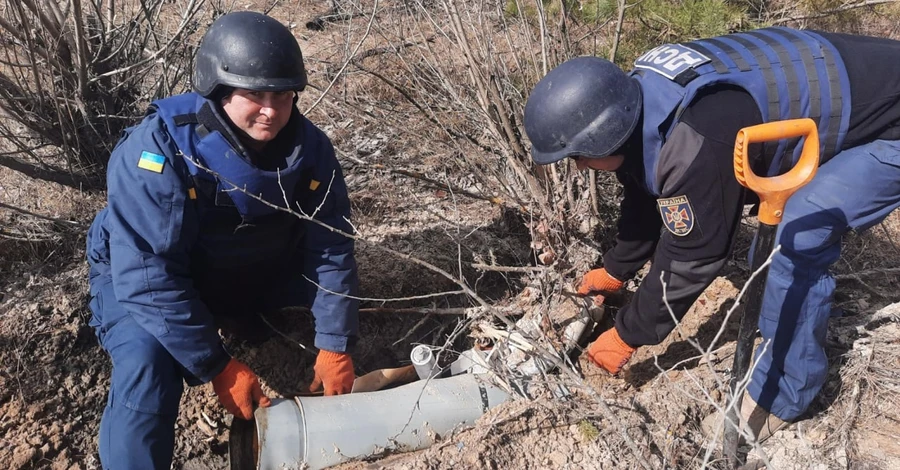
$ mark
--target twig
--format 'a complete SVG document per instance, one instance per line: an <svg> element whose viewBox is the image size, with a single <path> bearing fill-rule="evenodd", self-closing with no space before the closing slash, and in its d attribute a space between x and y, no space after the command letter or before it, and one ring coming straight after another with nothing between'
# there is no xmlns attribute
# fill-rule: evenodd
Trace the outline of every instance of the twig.
<svg viewBox="0 0 900 470"><path fill-rule="evenodd" d="M539 272L545 272L549 267L541 266L523 266L521 267L489 265L478 263L472 263L471 266L478 270L485 271L508 272L518 272L522 273Z"/></svg>
<svg viewBox="0 0 900 470"><path fill-rule="evenodd" d="M501 198L496 196L489 196L456 187L448 183L443 183L430 178L421 173L410 170L389 168L381 164L371 164L361 159L347 154L343 154L344 157L366 166L369 169L379 170L412 178L425 182L434 187L450 192L457 193L464 196L475 199L484 200L496 205L505 205L505 201ZM527 211L525 207L518 203L515 207L520 210Z"/></svg>
<svg viewBox="0 0 900 470"><path fill-rule="evenodd" d="M467 293L463 290L451 291L427 294L397 298L368 298L355 296L334 292L326 288L305 276L306 275L301 276L307 281L316 286L317 288L329 293L356 300L364 301L381 302L406 301L411 300L416 300L453 295L459 295Z"/></svg>
<svg viewBox="0 0 900 470"><path fill-rule="evenodd" d="M379 1L375 0L374 3L372 12L365 32L363 36L359 41L347 60L333 78L329 84L312 105L311 104L303 114L308 116L323 99L343 73L346 68L352 61L357 52L369 35L373 24L376 17L377 9L379 5Z"/></svg>
<svg viewBox="0 0 900 470"><path fill-rule="evenodd" d="M87 226L77 221L72 221L46 216L0 202L0 208L4 208L10 210L21 213L37 218L50 221L64 227L68 228L87 229Z"/></svg>
<svg viewBox="0 0 900 470"><path fill-rule="evenodd" d="M878 268L846 274L836 275L833 276L835 280L850 280L848 279L857 280L862 282L860 278L866 276L881 274L885 275L890 274L900 273L900 267L896 267L894 268Z"/></svg>
<svg viewBox="0 0 900 470"><path fill-rule="evenodd" d="M41 237L40 236L34 237L29 237L21 233L11 232L4 229L0 227L0 237L11 240L29 243L39 243L51 241L55 239L55 238L51 236Z"/></svg>
<svg viewBox="0 0 900 470"><path fill-rule="evenodd" d="M835 8L806 15L801 15L778 19L772 22L773 25L777 25L795 21L820 18L851 10L870 6L874 6L884 4L895 3L899 0L867 0L859 3L845 5Z"/></svg>
<svg viewBox="0 0 900 470"><path fill-rule="evenodd" d="M365 244L376 250L384 252L419 265L439 274L457 285L468 295L496 317L511 328L514 324L508 317L497 311L471 288L464 280L454 276L443 269L431 263L387 247L381 243L368 240L357 235L346 232L313 218L299 210L297 211L281 206L276 205L239 187L219 173L205 166L194 158L181 154L199 168L263 204L278 211L291 214L298 218L317 225L328 231Z"/></svg>
<svg viewBox="0 0 900 470"><path fill-rule="evenodd" d="M358 310L362 313L388 313L438 315L464 315L470 317L476 317L486 312L485 307L451 308L394 308L374 307L372 308L362 308ZM492 307L492 309L502 312L507 315L514 316L520 316L525 313L521 308L515 307Z"/></svg>
<svg viewBox="0 0 900 470"><path fill-rule="evenodd" d="M366 50L359 54L351 60L355 63L374 56L391 53L399 53L402 49L420 45L424 42L428 42L433 43L436 37L432 35L432 36L425 38L424 41L406 41L400 44L373 48Z"/></svg>
<svg viewBox="0 0 900 470"><path fill-rule="evenodd" d="M300 347L304 350L314 354L315 354L319 351L315 348L308 347L302 343L292 338L273 326L262 313L258 313L258 316L262 319L265 324L277 334Z"/></svg>

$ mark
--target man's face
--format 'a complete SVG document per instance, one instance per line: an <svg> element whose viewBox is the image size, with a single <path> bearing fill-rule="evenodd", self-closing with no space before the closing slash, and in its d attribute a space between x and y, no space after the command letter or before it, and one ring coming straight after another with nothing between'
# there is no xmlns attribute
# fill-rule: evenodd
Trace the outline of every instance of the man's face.
<svg viewBox="0 0 900 470"><path fill-rule="evenodd" d="M624 160L624 155L611 155L600 158L591 158L579 156L570 157L576 160L576 168L581 171L588 169L610 171L614 171L620 168Z"/></svg>
<svg viewBox="0 0 900 470"><path fill-rule="evenodd" d="M271 92L267 91L254 91L242 89L235 89L230 95L222 99L222 108L235 126L252 140L262 144L271 141L286 125L291 115L294 92L290 91Z"/></svg>

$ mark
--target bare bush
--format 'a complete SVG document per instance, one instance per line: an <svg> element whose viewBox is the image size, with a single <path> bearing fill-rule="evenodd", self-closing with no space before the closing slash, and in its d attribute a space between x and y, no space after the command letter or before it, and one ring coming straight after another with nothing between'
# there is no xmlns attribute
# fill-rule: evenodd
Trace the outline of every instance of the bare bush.
<svg viewBox="0 0 900 470"><path fill-rule="evenodd" d="M405 148L427 146L425 153L452 157L429 167L433 173L422 175L432 181L445 181L459 192L485 199L518 212L534 232L536 255L546 255L547 265L560 258L571 242L572 228L589 230L598 224L582 223L602 206L611 208L616 196L615 191L593 196L595 204L591 204L591 177L577 173L571 160L542 168L532 163L521 117L528 92L547 71L570 57L597 52L598 44L593 35L606 28L610 38L620 12L614 7L606 15L583 19L566 10L568 2L545 9L542 2L501 1L483 2L439 2L342 2L340 15L327 15L336 23L315 23L330 32L336 44L315 56L311 69L324 72L325 81L312 80L315 86L331 95L315 101L325 116L335 122L370 123L372 131L383 134L392 147L383 152L403 156L418 153ZM338 149L357 154L356 162L372 167L381 155L344 148L339 140ZM602 52L611 50L610 40L603 39ZM387 165L396 169L396 160ZM434 169L447 172L439 176Z"/></svg>
<svg viewBox="0 0 900 470"><path fill-rule="evenodd" d="M4 34L0 52L0 135L11 145L1 157L0 164L46 179L72 184L86 180L98 183L110 151L122 129L139 117L149 99L185 90L194 46L185 39L198 28L197 15L205 0L191 0L178 7L164 0L129 0L116 2L107 0L4 0L0 8L0 30Z"/></svg>

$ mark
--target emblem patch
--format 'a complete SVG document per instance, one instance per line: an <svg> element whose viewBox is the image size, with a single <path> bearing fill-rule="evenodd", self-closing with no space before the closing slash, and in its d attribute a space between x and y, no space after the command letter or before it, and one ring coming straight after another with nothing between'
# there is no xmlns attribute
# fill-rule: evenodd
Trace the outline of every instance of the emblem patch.
<svg viewBox="0 0 900 470"><path fill-rule="evenodd" d="M147 170L158 173L162 173L165 161L165 157L148 151L143 151L138 162L138 167Z"/></svg>
<svg viewBox="0 0 900 470"><path fill-rule="evenodd" d="M677 236L685 236L690 233L694 225L695 220L693 212L688 199L686 196L677 196L672 198L659 199L657 200L663 223L670 232Z"/></svg>
<svg viewBox="0 0 900 470"><path fill-rule="evenodd" d="M646 52L636 59L634 65L637 68L650 70L660 74L674 81L678 75L688 70L709 62L710 58L682 44L666 44L657 47Z"/></svg>

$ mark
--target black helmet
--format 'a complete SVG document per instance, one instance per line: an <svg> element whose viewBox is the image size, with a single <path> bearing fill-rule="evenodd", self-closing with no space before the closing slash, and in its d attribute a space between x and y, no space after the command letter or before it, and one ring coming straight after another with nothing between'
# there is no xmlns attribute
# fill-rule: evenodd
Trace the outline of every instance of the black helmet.
<svg viewBox="0 0 900 470"><path fill-rule="evenodd" d="M527 101L524 113L525 130L532 144L532 159L539 164L549 164L573 155L597 158L608 156L622 146L634 130L641 115L641 92L639 83L630 77L611 61L595 57L579 57L567 61L552 70L538 82Z"/></svg>
<svg viewBox="0 0 900 470"><path fill-rule="evenodd" d="M308 82L300 47L292 33L280 22L261 13L242 11L223 15L215 21L204 35L195 58L193 86L196 92L208 98L215 93L218 87L223 86L260 91L302 91Z"/></svg>

